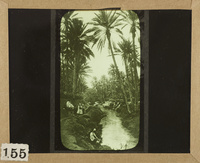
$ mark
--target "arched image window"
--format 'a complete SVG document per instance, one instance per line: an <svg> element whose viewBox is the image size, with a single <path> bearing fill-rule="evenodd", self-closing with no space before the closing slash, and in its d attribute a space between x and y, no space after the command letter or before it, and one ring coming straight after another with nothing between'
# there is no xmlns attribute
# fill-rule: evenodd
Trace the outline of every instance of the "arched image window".
<svg viewBox="0 0 200 163"><path fill-rule="evenodd" d="M64 147L71 150L125 150L132 149L138 144L140 131L140 87L141 61L140 38L140 22L137 14L133 11L105 10L94 11L68 11L62 18L60 24L60 123L61 141Z"/></svg>

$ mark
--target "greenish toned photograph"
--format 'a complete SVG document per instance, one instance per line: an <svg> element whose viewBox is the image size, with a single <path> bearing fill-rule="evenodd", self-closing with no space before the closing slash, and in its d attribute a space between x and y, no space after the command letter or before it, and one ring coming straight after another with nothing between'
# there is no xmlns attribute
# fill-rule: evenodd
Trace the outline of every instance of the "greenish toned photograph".
<svg viewBox="0 0 200 163"><path fill-rule="evenodd" d="M126 11L118 10L102 10L80 11L76 10L66 12L62 18L60 24L60 114L61 140L64 147L71 150L106 150L124 150L133 149L138 144L140 131L140 85L141 63L140 32L140 22L138 16L135 12L130 10Z"/></svg>

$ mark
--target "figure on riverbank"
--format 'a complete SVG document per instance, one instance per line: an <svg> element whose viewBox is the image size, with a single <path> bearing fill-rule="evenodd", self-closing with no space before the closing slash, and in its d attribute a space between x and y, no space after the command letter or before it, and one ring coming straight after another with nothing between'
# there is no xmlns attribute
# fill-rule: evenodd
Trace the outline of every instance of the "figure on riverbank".
<svg viewBox="0 0 200 163"><path fill-rule="evenodd" d="M96 128L94 128L93 131L90 132L90 138L91 142L96 143L100 143L101 140L98 138L95 132L96 132Z"/></svg>
<svg viewBox="0 0 200 163"><path fill-rule="evenodd" d="M82 115L84 113L83 106L80 102L78 105L78 107L77 114Z"/></svg>
<svg viewBox="0 0 200 163"><path fill-rule="evenodd" d="M69 101L67 101L66 104L67 111L72 114L74 110L74 105Z"/></svg>

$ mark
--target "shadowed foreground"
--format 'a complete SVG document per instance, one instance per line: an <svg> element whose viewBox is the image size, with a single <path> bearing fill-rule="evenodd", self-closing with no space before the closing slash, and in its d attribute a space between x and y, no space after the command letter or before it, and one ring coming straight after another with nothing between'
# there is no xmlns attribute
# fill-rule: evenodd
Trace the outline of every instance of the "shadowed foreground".
<svg viewBox="0 0 200 163"><path fill-rule="evenodd" d="M84 115L78 115L64 110L63 109L61 113L63 118L61 118L61 137L63 145L67 148L73 150L124 150L133 148L137 145L139 136L139 117L135 115L135 118L119 117L117 112L108 108L106 109L101 106L100 107L94 106L90 106L87 110ZM95 128L96 130L96 136L101 140L98 143L91 141L90 136L91 131Z"/></svg>

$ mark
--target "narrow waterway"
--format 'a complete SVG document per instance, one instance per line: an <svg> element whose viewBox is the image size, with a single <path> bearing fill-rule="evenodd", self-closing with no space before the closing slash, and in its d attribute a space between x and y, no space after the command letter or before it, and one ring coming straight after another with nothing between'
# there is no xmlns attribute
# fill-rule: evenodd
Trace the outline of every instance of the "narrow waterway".
<svg viewBox="0 0 200 163"><path fill-rule="evenodd" d="M120 118L117 115L116 117L116 112L112 110L108 110L103 108L101 108L102 111L106 113L107 116L106 116L102 119L100 123L101 123L103 127L102 132L102 141L101 145L106 145L110 147L115 150L124 150L133 148L137 145L138 141L138 140L131 135L127 129L122 126L122 122Z"/></svg>

